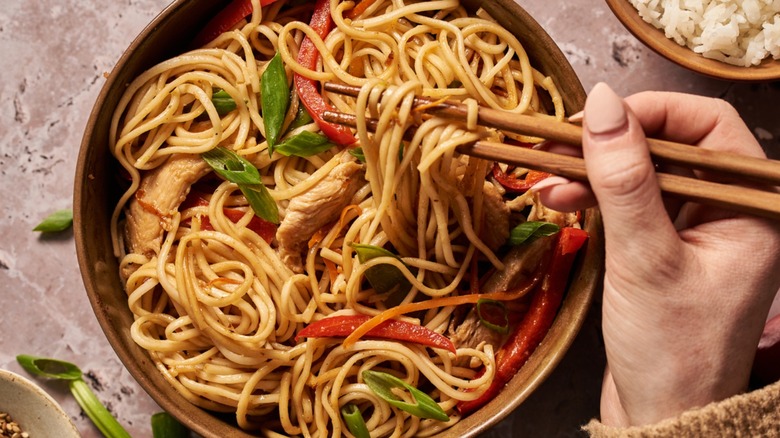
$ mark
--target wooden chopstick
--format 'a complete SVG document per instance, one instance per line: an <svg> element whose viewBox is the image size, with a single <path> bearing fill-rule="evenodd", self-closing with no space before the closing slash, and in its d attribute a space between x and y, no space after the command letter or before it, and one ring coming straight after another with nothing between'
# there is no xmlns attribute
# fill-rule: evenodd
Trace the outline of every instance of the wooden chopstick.
<svg viewBox="0 0 780 438"><path fill-rule="evenodd" d="M661 190L667 194L681 199L726 209L737 212L776 220L780 220L780 193L714 182L664 173L656 173L658 183ZM584 159L581 158L495 142L479 141L471 144L462 145L457 148L458 152L471 156L547 172L573 180L588 182ZM329 122L356 127L356 116L332 111L325 111L322 118ZM378 123L376 119L367 118L367 128L373 131Z"/></svg>
<svg viewBox="0 0 780 438"><path fill-rule="evenodd" d="M655 160L688 168L711 171L732 176L737 178L774 185L780 185L780 161L751 157L725 152L720 152L658 139L648 139L650 154ZM532 136L581 147L582 128L575 124L497 110L479 106L477 124L515 133ZM425 113L466 122L468 110L465 104L453 101L441 101L417 96L414 101L414 106L425 106ZM325 90L339 94L357 97L361 87L329 82L324 85Z"/></svg>

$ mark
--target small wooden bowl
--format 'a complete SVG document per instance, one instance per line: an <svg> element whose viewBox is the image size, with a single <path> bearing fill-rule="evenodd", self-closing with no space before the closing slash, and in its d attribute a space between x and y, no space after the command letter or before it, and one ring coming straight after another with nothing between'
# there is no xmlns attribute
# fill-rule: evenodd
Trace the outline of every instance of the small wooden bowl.
<svg viewBox="0 0 780 438"><path fill-rule="evenodd" d="M712 59L706 58L699 54L694 52L687 47L681 46L671 39L666 37L663 31L644 21L640 16L636 8L627 0L606 0L607 4L621 23L638 39L648 47L660 55L681 66L704 75L715 78L735 81L752 82L772 81L780 79L780 61L767 58L760 65L747 67L736 66Z"/></svg>
<svg viewBox="0 0 780 438"><path fill-rule="evenodd" d="M127 369L158 404L192 430L207 438L253 436L237 427L234 416L206 411L190 403L169 384L155 367L148 354L132 340L130 333L133 317L127 306L127 296L120 281L118 263L113 254L109 226L111 214L119 195L114 180L118 167L107 147L112 114L127 84L152 65L185 50L197 30L225 5L224 0L175 0L137 37L118 62L100 93L87 124L77 163L74 192L74 228L77 254L86 291L98 321L112 346ZM590 237L586 250L578 259L567 294L553 326L526 364L493 401L438 436L474 437L494 426L527 398L552 372L574 340L584 320L601 278L603 266L603 244L600 215L596 209L586 212L585 221ZM533 65L555 79L568 114L581 110L585 100L585 92L572 67L550 37L514 0L497 0L489 2L478 0L463 0L470 11L482 6L523 42Z"/></svg>

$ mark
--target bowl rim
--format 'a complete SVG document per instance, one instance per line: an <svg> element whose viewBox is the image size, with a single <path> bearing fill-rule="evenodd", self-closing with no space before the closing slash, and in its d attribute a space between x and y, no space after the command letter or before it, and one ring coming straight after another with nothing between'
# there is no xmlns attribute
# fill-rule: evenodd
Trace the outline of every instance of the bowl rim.
<svg viewBox="0 0 780 438"><path fill-rule="evenodd" d="M59 425L65 428L57 432L63 437L80 437L78 430L70 417L56 400L52 396L36 383L24 376L9 370L0 369L0 381L3 381L18 388L40 402L39 406L42 411L44 410L48 412L49 418L56 418ZM21 421L18 414L11 412L6 408L2 408L2 411L10 414L15 421Z"/></svg>
<svg viewBox="0 0 780 438"><path fill-rule="evenodd" d="M106 232L95 227L90 217L91 205L85 184L93 178L92 173L101 171L88 165L97 124L101 117L101 112L110 98L111 91L128 78L120 75L130 62L140 62L132 55L135 51L148 45L145 41L178 12L194 2L186 0L175 0L158 14L138 35L120 57L99 94L91 111L79 151L74 188L74 235L81 274L90 303L104 333L115 352L129 372L154 401L193 431L205 437L217 437L229 429L230 436L250 436L213 412L197 407L173 389L168 391L159 389L160 383L170 386L151 362L145 349L142 361L137 358L139 346L127 342L127 336L110 323L111 304L100 295L101 286L94 278L96 270L111 268L117 264L112 254L96 254L94 248L87 248L84 243L87 238L94 239L96 233ZM586 221L591 237L572 277L581 286L575 294L570 286L565 300L567 312L559 312L551 330L520 372L508 383L508 388L525 380L522 392L512 397L498 397L487 405L438 436L456 436L474 437L494 426L524 401L552 372L564 356L583 324L594 295L598 287L603 267L603 243L600 214L593 208L586 213ZM478 0L461 0L472 7L482 6L507 27L504 21L519 22L536 32L533 37L546 42L545 55L550 57L549 66L553 65L574 82L569 84L573 96L566 96L567 112L574 113L584 106L585 92L573 68L560 49L542 27L519 5L512 0L497 1L484 3ZM220 5L219 0L203 0L197 4ZM126 307L114 311L130 313ZM117 291L126 297L124 289Z"/></svg>
<svg viewBox="0 0 780 438"><path fill-rule="evenodd" d="M674 40L667 38L663 30L657 28L643 19L629 0L605 0L608 6L618 20L629 32L646 46L659 55L691 71L716 79L746 82L765 82L780 79L780 60L774 60L771 56L763 60L759 65L747 67L738 66L705 57L684 46L677 44Z"/></svg>

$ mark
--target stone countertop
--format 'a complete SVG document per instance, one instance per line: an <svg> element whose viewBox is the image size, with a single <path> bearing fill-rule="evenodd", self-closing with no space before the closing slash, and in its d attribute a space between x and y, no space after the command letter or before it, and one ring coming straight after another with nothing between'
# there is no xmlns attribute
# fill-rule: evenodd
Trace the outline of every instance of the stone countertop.
<svg viewBox="0 0 780 438"><path fill-rule="evenodd" d="M87 299L77 265L72 231L44 237L30 230L50 212L71 206L76 158L87 117L107 73L138 32L165 6L169 0L127 0L106 2L98 0L5 0L0 15L0 56L4 59L0 92L0 294L0 367L25 374L14 359L20 353L59 358L78 364L101 399L135 437L150 436L150 415L160 409L130 376L111 349L97 323ZM558 43L578 73L587 90L600 80L608 83L622 96L645 90L670 90L722 97L736 106L772 158L780 157L780 130L776 103L780 101L780 86L773 84L742 84L709 79L677 67L644 47L622 27L602 0L580 0L572 2L524 2L526 8ZM604 363L597 305L569 353L555 372L527 402L485 436L493 438L515 436L576 436L579 426L598 414L599 387ZM55 382L38 382L60 402L85 437L100 436L65 388Z"/></svg>

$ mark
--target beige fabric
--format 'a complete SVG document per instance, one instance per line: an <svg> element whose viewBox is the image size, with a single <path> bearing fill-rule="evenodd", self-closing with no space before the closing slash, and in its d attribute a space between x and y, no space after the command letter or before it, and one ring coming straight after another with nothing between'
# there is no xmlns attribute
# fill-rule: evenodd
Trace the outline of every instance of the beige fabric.
<svg viewBox="0 0 780 438"><path fill-rule="evenodd" d="M737 395L725 400L683 413L679 417L665 420L656 424L640 427L620 428L607 426L594 419L583 428L594 437L629 437L633 438L702 437L780 437L780 380L771 385L749 393Z"/></svg>

